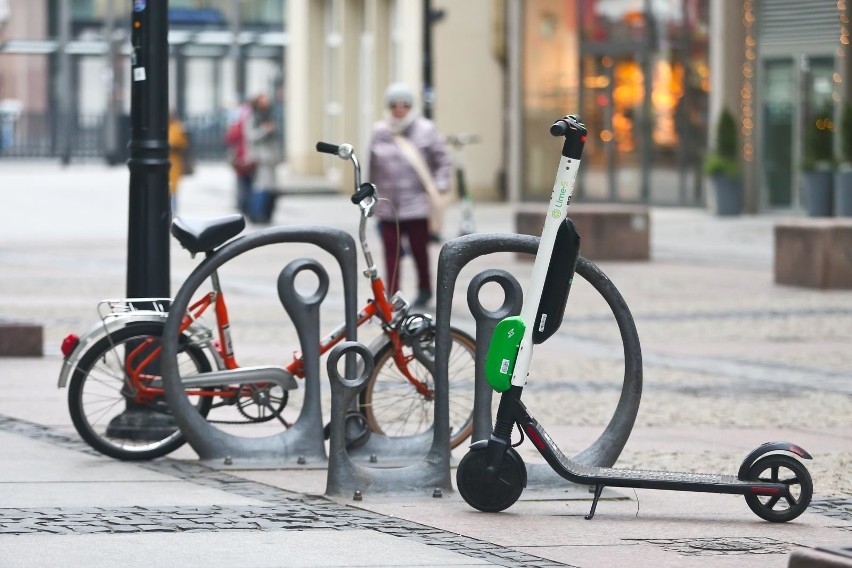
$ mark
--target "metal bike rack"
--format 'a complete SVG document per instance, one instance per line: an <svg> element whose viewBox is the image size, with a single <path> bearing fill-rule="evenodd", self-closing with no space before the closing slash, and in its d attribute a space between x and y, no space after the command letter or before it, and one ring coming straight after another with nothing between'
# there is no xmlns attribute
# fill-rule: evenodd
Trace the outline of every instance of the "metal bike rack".
<svg viewBox="0 0 852 568"><path fill-rule="evenodd" d="M583 465L610 467L616 462L630 434L638 412L642 386L642 363L638 335L626 304L614 285L589 261L580 256L576 272L591 283L608 303L619 326L624 347L625 369L622 391L612 418L601 435L587 448L572 458ZM449 327L454 289L460 271L471 261L481 256L502 252L536 254L540 237L512 234L474 234L456 238L446 243L440 253L437 272L438 278L436 305L436 378L448 376L448 362L446 358L450 342ZM487 271L479 275L481 279L472 281L468 293L469 306L477 319L477 355L474 429L474 437L487 438L491 428L490 388L484 378L484 358L491 339L489 331L493 331L493 315L482 312L477 316L474 307L481 308L476 300L476 305L471 302L488 277L501 284L507 297L497 313L515 308L518 292L511 283L506 284L498 271ZM564 480L547 468L547 472L541 471L547 484L551 479L564 486ZM447 409L436 403L436 424L447 420ZM538 483L537 468L531 468L529 483Z"/></svg>
<svg viewBox="0 0 852 568"><path fill-rule="evenodd" d="M397 467L410 464L421 459L428 454L434 440L434 429L430 429L418 434L406 436L388 436L380 433L372 432L369 438L363 445L348 448L348 453L351 459L358 463L368 463L384 467ZM432 369L433 363L413 342L412 347L416 359L427 369ZM380 349L389 339L384 335L377 338L374 343L369 346L371 352L377 353ZM436 401L438 395L436 390Z"/></svg>
<svg viewBox="0 0 852 568"><path fill-rule="evenodd" d="M345 431L345 414L366 384L372 371L372 351L361 343L344 342L333 349L329 355L327 365L332 390L331 431L326 495L338 497L349 497L369 493L431 492L437 489L449 492L452 488L449 473L449 426L435 428L435 434L431 450L421 461L401 467L369 467L355 463L346 448ZM348 352L355 352L362 360L360 375L353 379L340 376L337 366L340 357ZM439 431L444 437L442 446L438 439Z"/></svg>
<svg viewBox="0 0 852 568"><path fill-rule="evenodd" d="M502 319L519 314L522 306L523 292L517 280L506 271L497 269L487 269L476 275L468 285L467 300L468 306L476 322L476 363L472 442L489 438L493 425L491 409L493 390L488 384L484 372L487 349L496 326ZM500 307L495 310L487 310L483 307L479 298L479 292L484 285L491 282L498 284L503 289L504 299Z"/></svg>
<svg viewBox="0 0 852 568"><path fill-rule="evenodd" d="M287 436L293 438L292 445L306 460L323 461L327 459L325 449L324 440L315 434L323 429L323 420L321 407L320 350L320 306L327 294L329 283L328 272L314 259L300 258L291 262L280 273L277 285L279 298L295 326L300 343L304 369L304 400L299 416L288 431ZM318 279L318 285L313 294L306 296L295 290L295 280L298 274L306 270L314 273Z"/></svg>
<svg viewBox="0 0 852 568"><path fill-rule="evenodd" d="M179 327L193 294L215 270L230 260L250 250L267 245L285 243L306 243L315 245L333 255L340 268L344 285L345 335L353 340L357 337L357 264L355 242L348 233L327 227L273 227L240 237L214 252L192 272L175 296L164 330L163 343L163 379L167 398L176 422L188 442L203 460L219 460L227 458L270 464L290 463L302 465L309 458L318 461L326 460L319 392L319 337L318 309L327 289L327 274L324 281L312 261L294 261L282 270L278 284L279 296L297 327L306 371L304 404L298 420L290 429L271 436L259 438L237 436L223 431L206 421L188 400L178 372L176 352ZM310 297L298 296L292 289L292 279L303 270L312 270L320 277L320 288Z"/></svg>

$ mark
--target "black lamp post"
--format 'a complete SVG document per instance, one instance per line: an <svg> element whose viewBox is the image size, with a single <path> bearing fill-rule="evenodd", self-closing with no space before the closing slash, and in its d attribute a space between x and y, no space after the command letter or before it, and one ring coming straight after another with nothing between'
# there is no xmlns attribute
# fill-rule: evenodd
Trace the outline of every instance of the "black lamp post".
<svg viewBox="0 0 852 568"><path fill-rule="evenodd" d="M168 126L168 0L132 0L131 63L131 102L129 156L128 165L130 172L127 278L126 289L128 298L168 298L170 294L170 265L169 232L170 218L168 185L169 163ZM110 436L143 440L160 440L175 430L174 422L169 414L154 411L136 404L128 397L125 411L111 420L106 432Z"/></svg>
<svg viewBox="0 0 852 568"><path fill-rule="evenodd" d="M433 106L435 99L433 80L433 62L432 29L433 24L438 22L444 18L445 14L445 10L433 10L431 0L423 0L423 48L423 116L430 119L433 117Z"/></svg>
<svg viewBox="0 0 852 568"><path fill-rule="evenodd" d="M169 223L170 219L168 185L169 162L168 129L168 2L163 0L133 0L132 27L130 140L128 165L130 172L127 283L127 297L169 297L170 287Z"/></svg>

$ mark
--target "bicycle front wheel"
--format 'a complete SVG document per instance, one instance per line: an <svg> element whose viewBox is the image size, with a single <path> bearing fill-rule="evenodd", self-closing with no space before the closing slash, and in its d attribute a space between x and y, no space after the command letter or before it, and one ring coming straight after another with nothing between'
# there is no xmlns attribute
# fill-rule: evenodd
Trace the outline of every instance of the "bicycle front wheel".
<svg viewBox="0 0 852 568"><path fill-rule="evenodd" d="M165 323L152 321L132 324L114 331L94 343L81 357L69 383L69 411L76 430L87 443L101 453L122 460L147 460L166 455L182 445L184 440L169 411L162 389L162 379L159 374L162 331ZM211 366L202 348L181 337L181 345L178 351L178 365L181 375L197 374L211 371ZM126 359L132 352L135 361L144 361L150 357L139 376L140 384L155 390L144 403L133 399L139 385L134 385L127 371ZM196 396L194 403L200 413L205 417L212 406L212 396Z"/></svg>
<svg viewBox="0 0 852 568"><path fill-rule="evenodd" d="M360 408L373 432L395 437L420 434L430 429L434 421L434 396L419 393L415 387L401 371L394 359L393 343L387 342L375 355L373 373L359 398ZM451 327L451 346L449 356L449 390L450 448L456 447L471 435L473 424L473 412L475 377L475 341L471 336L460 330ZM434 380L428 369L413 356L413 348L405 344L403 348L408 369L413 377L428 387L430 394L434 389ZM434 333L426 337L420 337L428 351L434 356Z"/></svg>

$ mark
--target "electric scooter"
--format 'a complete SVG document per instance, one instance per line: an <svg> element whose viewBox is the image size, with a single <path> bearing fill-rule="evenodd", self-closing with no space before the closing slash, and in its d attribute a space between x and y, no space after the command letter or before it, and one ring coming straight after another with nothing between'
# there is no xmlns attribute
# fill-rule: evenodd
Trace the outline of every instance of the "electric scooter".
<svg viewBox="0 0 852 568"><path fill-rule="evenodd" d="M736 476L731 475L620 469L583 465L563 454L539 422L530 415L520 398L526 383L534 345L542 343L555 333L562 321L579 252L580 238L571 220L566 217L588 131L577 116L569 115L551 125L551 135L565 139L551 199L533 269L530 289L525 296L520 316L505 317L495 328L486 358L485 373L490 386L501 395L494 428L490 438L473 443L458 465L457 486L460 494L469 505L483 512L500 512L516 502L527 483L526 466L510 440L514 425L518 424L522 437L526 435L557 474L573 483L594 486L594 498L587 519L592 519L603 489L608 486L743 495L752 512L767 521L782 522L793 520L804 512L812 498L813 484L808 470L799 459L813 459L803 448L789 442L770 442L757 447L743 461Z"/></svg>
<svg viewBox="0 0 852 568"><path fill-rule="evenodd" d="M466 134L460 134L458 135L452 135L447 137L447 143L454 148L454 162L456 174L456 182L462 206L462 219L460 225L459 236L471 234L475 232L475 225L473 217L473 204L472 197L466 186L466 180L462 155L464 146L469 144L478 143L480 140L478 136Z"/></svg>

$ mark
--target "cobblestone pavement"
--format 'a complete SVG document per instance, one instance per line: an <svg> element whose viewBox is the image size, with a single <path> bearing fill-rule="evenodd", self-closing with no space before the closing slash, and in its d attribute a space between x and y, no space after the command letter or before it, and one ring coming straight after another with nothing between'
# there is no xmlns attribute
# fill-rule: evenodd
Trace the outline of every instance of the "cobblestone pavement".
<svg viewBox="0 0 852 568"><path fill-rule="evenodd" d="M526 567L569 566L488 542L398 518L340 504L324 498L295 493L211 469L199 464L166 458L138 465L144 468L182 480L265 502L265 506L216 506L84 508L0 508L0 535L25 534L71 534L223 531L344 530L367 529L452 551L496 565ZM643 542L685 555L704 556L787 553L799 545L767 537L662 538L629 539ZM91 454L95 452L79 440L43 426L0 415L0 429L66 448ZM810 507L823 515L845 521L852 521L852 498L815 499Z"/></svg>
<svg viewBox="0 0 852 568"><path fill-rule="evenodd" d="M166 458L138 465L144 468L207 487L263 501L267 506L158 507L82 508L0 508L0 534L73 534L155 532L316 530L321 529L348 530L367 529L437 547L502 566L539 567L570 565L546 560L526 553L428 526L336 503L325 498L302 495L241 478L194 463ZM95 454L85 443L46 427L0 415L0 429L74 450Z"/></svg>

